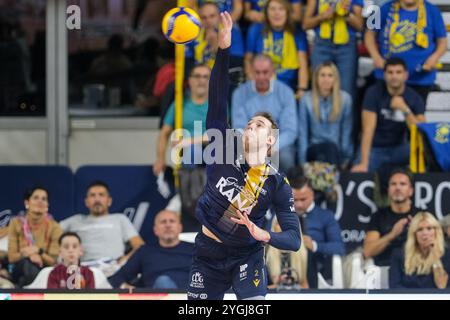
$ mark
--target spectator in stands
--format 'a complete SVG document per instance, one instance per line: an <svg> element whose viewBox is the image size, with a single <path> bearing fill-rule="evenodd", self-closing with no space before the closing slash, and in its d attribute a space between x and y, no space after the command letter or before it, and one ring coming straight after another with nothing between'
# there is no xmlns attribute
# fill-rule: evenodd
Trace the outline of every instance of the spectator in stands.
<svg viewBox="0 0 450 320"><path fill-rule="evenodd" d="M436 78L436 71L439 60L447 50L447 37L446 30L441 13L436 6L425 0L395 0L384 4L380 10L381 15L379 28L372 26L365 34L365 44L374 61L376 78L382 80L384 66L387 58L397 57L403 59L406 63L409 76L407 84L418 92L422 98L426 102L428 94Z"/></svg>
<svg viewBox="0 0 450 320"><path fill-rule="evenodd" d="M448 278L448 273L450 273L450 252L445 246L443 231L439 223L431 213L427 212L419 212L411 221L404 248L397 249L393 254L389 271L389 280L390 288L433 288L444 289L449 287Z"/></svg>
<svg viewBox="0 0 450 320"><path fill-rule="evenodd" d="M384 82L378 82L368 89L363 100L362 123L362 134L360 152L357 163L351 170L357 172L375 171L384 165L403 166L409 164L409 144L406 139L409 125L426 121L424 116L425 108L423 99L412 89L405 84L409 74L405 63L401 58L391 58L385 63Z"/></svg>
<svg viewBox="0 0 450 320"><path fill-rule="evenodd" d="M444 236L446 244L446 246L450 248L450 214L447 214L440 222L442 227L444 231Z"/></svg>
<svg viewBox="0 0 450 320"><path fill-rule="evenodd" d="M89 75L97 77L103 77L116 74L127 71L131 68L132 64L128 57L125 55L123 45L124 40L122 35L118 34L114 34L109 38L106 52L95 59L92 63L89 70Z"/></svg>
<svg viewBox="0 0 450 320"><path fill-rule="evenodd" d="M188 0L189 7L194 8L202 7L205 3L214 3L219 9L221 13L225 11L229 12L234 22L238 22L242 16L244 9L243 0Z"/></svg>
<svg viewBox="0 0 450 320"><path fill-rule="evenodd" d="M279 124L280 136L279 134L280 166L280 170L286 172L291 168L295 166L295 142L297 134L297 122L296 103L294 93L291 88L279 80L274 78L275 72L271 58L266 55L258 54L253 59L252 66L254 78L241 85L234 91L232 101L232 127L238 129L244 129L247 125L248 121L259 112L267 112L273 115L274 120Z"/></svg>
<svg viewBox="0 0 450 320"><path fill-rule="evenodd" d="M182 128L185 135L181 141L173 141L172 147L183 148L183 152L182 167L179 171L181 200L183 209L183 221L188 224L188 228L200 228L199 223L193 218L196 204L206 182L206 174L202 159L198 157L202 155L202 145L209 141L204 134L206 130L206 118L208 107L208 88L211 71L209 67L201 64L196 66L192 69L188 80L189 88L189 92L184 101L183 112L182 118L183 118ZM164 172L166 165L166 154L169 137L174 130L175 126L175 106L174 102L170 107L164 119L164 124L160 131L157 147L157 159L153 166L153 171L156 176Z"/></svg>
<svg viewBox="0 0 450 320"><path fill-rule="evenodd" d="M175 65L175 49L174 44L168 41L164 41L158 48L157 65L159 69L155 75L150 75L149 79L145 85L142 93L138 94L135 103L135 105L141 108L149 108L157 106L159 110L159 114L164 117L170 104L171 104L174 98Z"/></svg>
<svg viewBox="0 0 450 320"><path fill-rule="evenodd" d="M292 170L289 174L288 179L293 191L295 209L299 217L303 233L303 242L308 250L308 268L307 272L308 283L310 288L317 288L318 283L317 274L319 272L323 274L326 280L331 278L331 261L332 255L344 255L345 251L344 244L341 238L341 230L339 225L335 219L333 213L329 210L321 208L314 203L314 192L310 182L306 177L302 176L303 170L300 168Z"/></svg>
<svg viewBox="0 0 450 320"><path fill-rule="evenodd" d="M13 264L13 270L12 274L13 282L22 287L31 283L43 267L55 265L59 249L58 240L62 233L61 226L48 214L49 200L49 193L44 187L35 187L25 193L25 204L26 212L24 216L19 216L12 219L9 225L8 240L8 257L9 263Z"/></svg>
<svg viewBox="0 0 450 320"><path fill-rule="evenodd" d="M244 0L244 7L245 19L252 23L264 23L264 7L268 0ZM297 23L297 22L301 22L302 15L303 9L302 7L303 5L301 0L289 0L292 10L292 20Z"/></svg>
<svg viewBox="0 0 450 320"><path fill-rule="evenodd" d="M108 279L113 287L128 288L134 288L131 282L137 278L138 274L142 274L142 280L143 284L146 288L165 289L182 289L186 288L189 278L189 273L193 254L194 244L178 240L182 230L182 226L179 216L175 211L163 210L156 215L154 222L154 233L158 239L157 245L146 245L140 248L131 258L113 277Z"/></svg>
<svg viewBox="0 0 450 320"><path fill-rule="evenodd" d="M60 253L61 263L55 266L53 270L49 274L47 286L48 289L95 289L95 285L94 274L88 267L80 266L80 259L83 254L80 237L75 232L64 232L59 239Z"/></svg>
<svg viewBox="0 0 450 320"><path fill-rule="evenodd" d="M308 0L303 21L303 26L304 30L314 29L316 35L311 55L312 66L314 70L322 63L328 61L334 62L339 71L341 79L341 88L348 93L355 100L357 66L358 62L356 33L362 31L363 27L363 19L362 14L363 0L340 0L336 1L320 0Z"/></svg>
<svg viewBox="0 0 450 320"><path fill-rule="evenodd" d="M8 266L8 227L11 217L11 211L7 210L0 212L0 288L14 288L14 285L10 282L11 278L7 268Z"/></svg>
<svg viewBox="0 0 450 320"><path fill-rule="evenodd" d="M266 253L268 273L272 284L267 287L275 289L278 288L305 289L309 287L307 277L307 252L305 246L301 246L299 250L295 252L291 251L283 251L268 245ZM274 232L281 232L281 228L276 218L276 216L272 221L272 226L271 230Z"/></svg>
<svg viewBox="0 0 450 320"><path fill-rule="evenodd" d="M264 24L254 24L249 28L247 36L247 43L245 59L245 72L248 79L252 79L255 77L252 67L252 59L254 55L261 53L267 54L273 61L278 79L290 86L296 93L296 97L300 98L308 87L308 73L307 42L305 33L298 28L295 28L290 15L291 9L290 4L285 0L268 0L264 10Z"/></svg>
<svg viewBox="0 0 450 320"><path fill-rule="evenodd" d="M191 70L191 65L198 64L207 64L211 69L214 64L215 56L218 48L217 35L220 26L220 10L217 4L213 2L204 2L199 9L199 14L202 20L202 28L198 37L192 42L186 46L186 65L187 74ZM242 67L244 54L244 41L240 29L235 26L232 28L232 37L233 39L230 51L230 68L238 67Z"/></svg>
<svg viewBox="0 0 450 320"><path fill-rule="evenodd" d="M352 131L352 99L347 92L340 90L340 78L339 73L335 65L331 62L326 62L319 65L314 73L312 83L312 91L305 94L300 102L299 121L299 163L303 164L307 161L319 161L331 163L339 166L346 167L352 158L353 146L351 135Z"/></svg>
<svg viewBox="0 0 450 320"><path fill-rule="evenodd" d="M396 168L390 174L388 185L388 196L390 204L388 208L382 208L372 215L366 230L366 235L363 246L365 258L374 258L375 265L382 266L388 266L394 249L402 247L406 239L408 225L417 211L413 206L412 200L413 190L413 179L410 173L406 169Z"/></svg>
<svg viewBox="0 0 450 320"><path fill-rule="evenodd" d="M114 272L129 259L129 258L144 242L128 218L124 215L119 213L115 214L110 214L109 209L112 203L109 187L103 181L94 181L88 186L85 200L85 204L89 211L89 215L82 214L78 214L68 218L60 222L61 226L65 232L76 232L82 240L84 249L84 254L81 259L83 265L101 268L107 276ZM126 253L126 247L127 243L131 248L131 252Z"/></svg>

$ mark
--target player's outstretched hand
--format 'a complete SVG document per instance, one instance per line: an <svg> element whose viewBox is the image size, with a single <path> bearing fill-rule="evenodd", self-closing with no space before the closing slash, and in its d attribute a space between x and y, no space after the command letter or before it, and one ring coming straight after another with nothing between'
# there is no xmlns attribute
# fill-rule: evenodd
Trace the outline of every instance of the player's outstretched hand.
<svg viewBox="0 0 450 320"><path fill-rule="evenodd" d="M246 212L242 213L241 211L237 210L236 209L237 218L233 217L230 217L232 221L238 224L247 226L248 229L253 238L254 238L258 241L261 241L266 243L270 241L270 234L265 230L260 228L253 223L249 218L247 213Z"/></svg>
<svg viewBox="0 0 450 320"><path fill-rule="evenodd" d="M228 12L224 11L226 12L221 13L220 18L221 16L221 29L219 33L219 46L221 49L225 49L231 46L231 32L233 24L233 22L231 16Z"/></svg>

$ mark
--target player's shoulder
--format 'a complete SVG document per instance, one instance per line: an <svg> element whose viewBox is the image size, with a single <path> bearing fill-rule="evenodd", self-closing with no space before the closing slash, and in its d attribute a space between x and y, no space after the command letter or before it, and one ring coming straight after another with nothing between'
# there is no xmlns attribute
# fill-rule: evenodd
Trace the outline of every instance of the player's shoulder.
<svg viewBox="0 0 450 320"><path fill-rule="evenodd" d="M272 165L270 165L270 169L269 174L274 180L276 184L277 188L277 189L283 187L284 185L288 185L290 188L290 184L286 175L286 174L280 171L279 170L279 169Z"/></svg>

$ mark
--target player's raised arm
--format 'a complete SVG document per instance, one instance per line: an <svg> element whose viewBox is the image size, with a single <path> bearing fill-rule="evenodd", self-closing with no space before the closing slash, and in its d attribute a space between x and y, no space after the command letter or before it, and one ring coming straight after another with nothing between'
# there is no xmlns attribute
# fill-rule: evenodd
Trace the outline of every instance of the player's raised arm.
<svg viewBox="0 0 450 320"><path fill-rule="evenodd" d="M229 77L228 73L229 63L229 49L231 45L231 32L233 24L230 14L224 11L221 15L221 26L218 37L219 37L219 48L217 53L215 63L211 75L209 86L209 102L206 123L206 128L226 129L227 125L227 106L229 86Z"/></svg>

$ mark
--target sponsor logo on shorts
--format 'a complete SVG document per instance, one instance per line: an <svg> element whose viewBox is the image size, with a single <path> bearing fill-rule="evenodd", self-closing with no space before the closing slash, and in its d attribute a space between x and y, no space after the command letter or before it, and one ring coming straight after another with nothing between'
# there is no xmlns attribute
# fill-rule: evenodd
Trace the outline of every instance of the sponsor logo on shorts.
<svg viewBox="0 0 450 320"><path fill-rule="evenodd" d="M240 276L240 281L242 281L246 279L247 279L247 272L246 270L248 266L248 264L245 264L240 266L240 271L239 278Z"/></svg>
<svg viewBox="0 0 450 320"><path fill-rule="evenodd" d="M190 297L195 298L193 299L197 299L199 296L199 294L191 293L192 292L187 292L187 296Z"/></svg>
<svg viewBox="0 0 450 320"><path fill-rule="evenodd" d="M260 278L259 278L260 276L259 271L257 268L254 272L254 278L253 282L256 288L257 287L258 287L260 283Z"/></svg>
<svg viewBox="0 0 450 320"><path fill-rule="evenodd" d="M203 277L200 272L197 272L192 275L190 286L194 288L204 288L203 279Z"/></svg>
<svg viewBox="0 0 450 320"><path fill-rule="evenodd" d="M204 300L208 298L208 295L206 293L202 293L201 295L200 293L200 299L203 299Z"/></svg>

